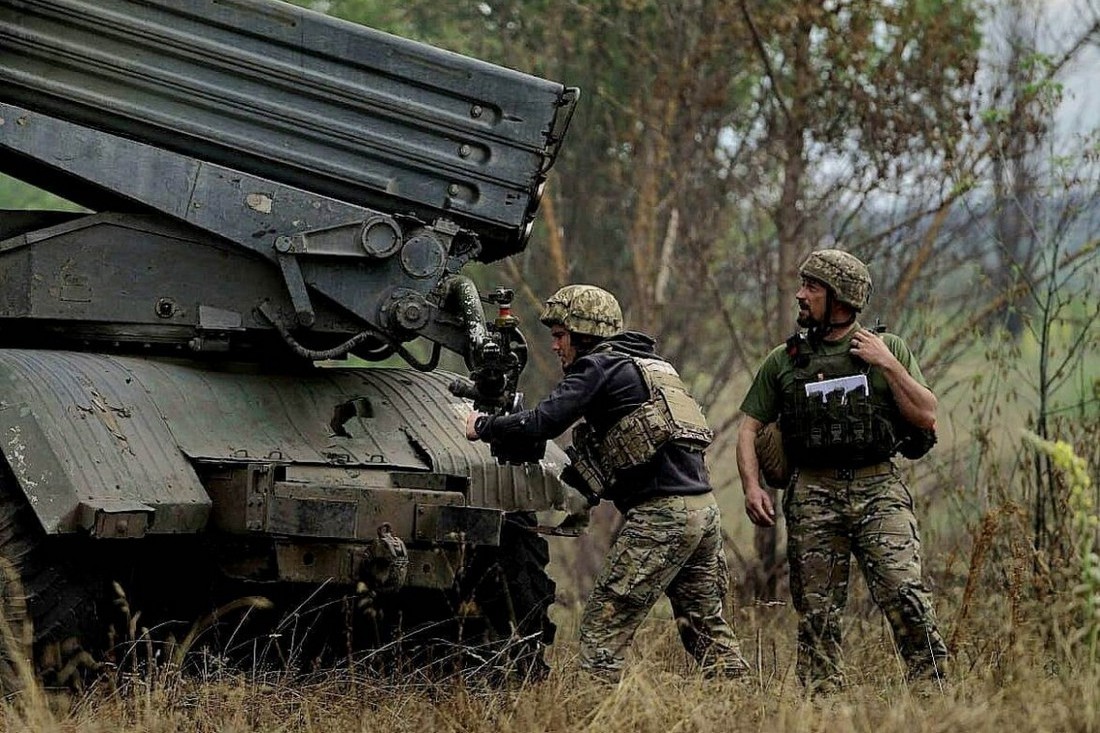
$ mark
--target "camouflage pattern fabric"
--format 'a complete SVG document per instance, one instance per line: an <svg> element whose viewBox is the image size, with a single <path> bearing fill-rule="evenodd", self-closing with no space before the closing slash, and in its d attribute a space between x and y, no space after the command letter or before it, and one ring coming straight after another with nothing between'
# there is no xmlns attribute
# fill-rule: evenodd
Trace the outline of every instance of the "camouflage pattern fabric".
<svg viewBox="0 0 1100 733"><path fill-rule="evenodd" d="M812 278L824 283L832 289L838 301L847 304L857 311L864 309L872 291L872 282L869 271L865 264L853 255L838 249L825 249L811 253L800 268L800 276Z"/></svg>
<svg viewBox="0 0 1100 733"><path fill-rule="evenodd" d="M714 439L701 408L688 391L675 369L666 360L632 358L647 386L651 399L616 422L595 445L595 454L601 458L604 471L610 475L617 470L642 464L650 460L662 446L671 441L700 450L705 449Z"/></svg>
<svg viewBox="0 0 1100 733"><path fill-rule="evenodd" d="M566 286L558 290L546 301L539 321L548 326L559 324L571 332L604 338L612 336L622 331L623 321L621 308L616 298L606 290L592 285L577 284Z"/></svg>
<svg viewBox="0 0 1100 733"><path fill-rule="evenodd" d="M669 596L683 645L706 672L733 677L742 676L748 669L733 631L723 616L723 598L729 585L729 574L722 550L719 510L711 493L700 496L671 496L651 499L627 511L623 528L607 557L583 613L580 630L581 668L608 677L617 676L623 667L625 651L646 616L663 592Z"/></svg>
<svg viewBox="0 0 1100 733"><path fill-rule="evenodd" d="M919 535L911 495L894 467L884 463L886 473L848 480L837 478L835 470L800 471L783 500L787 524L791 591L795 607L799 614L797 675L809 687L831 687L843 684L841 615L847 600L850 557L855 556L874 598L890 624L898 651L905 661L910 679L943 675L947 649L938 629L930 593L922 578Z"/></svg>

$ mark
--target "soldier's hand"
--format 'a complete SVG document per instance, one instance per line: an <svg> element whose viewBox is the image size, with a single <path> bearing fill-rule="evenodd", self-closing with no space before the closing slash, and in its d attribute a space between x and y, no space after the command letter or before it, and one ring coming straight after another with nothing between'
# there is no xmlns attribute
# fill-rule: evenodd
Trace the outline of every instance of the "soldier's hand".
<svg viewBox="0 0 1100 733"><path fill-rule="evenodd" d="M477 441L479 438L475 426L476 420L483 414L475 411L468 414L465 423L465 435L468 440L473 441Z"/></svg>
<svg viewBox="0 0 1100 733"><path fill-rule="evenodd" d="M880 335L866 328L861 328L852 335L850 343L850 350L851 354L861 359L869 365L881 367L887 367L896 358Z"/></svg>
<svg viewBox="0 0 1100 733"><path fill-rule="evenodd" d="M745 489L745 506L747 515L753 523L759 526L770 527L775 525L775 510L773 502L769 494L759 486Z"/></svg>

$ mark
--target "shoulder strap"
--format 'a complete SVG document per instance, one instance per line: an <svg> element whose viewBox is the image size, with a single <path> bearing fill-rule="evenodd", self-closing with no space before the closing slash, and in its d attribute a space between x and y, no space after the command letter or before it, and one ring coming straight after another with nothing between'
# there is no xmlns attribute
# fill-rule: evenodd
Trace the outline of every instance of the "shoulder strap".
<svg viewBox="0 0 1100 733"><path fill-rule="evenodd" d="M792 363L796 367L803 367L808 364L810 357L811 346L803 331L799 330L790 336L786 341L786 352Z"/></svg>

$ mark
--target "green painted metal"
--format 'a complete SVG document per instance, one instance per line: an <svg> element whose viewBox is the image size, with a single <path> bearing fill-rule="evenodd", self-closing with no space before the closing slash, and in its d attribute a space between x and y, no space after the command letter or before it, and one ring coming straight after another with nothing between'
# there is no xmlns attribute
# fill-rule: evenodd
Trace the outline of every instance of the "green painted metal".
<svg viewBox="0 0 1100 733"><path fill-rule="evenodd" d="M349 540L364 539L363 526L374 527L390 518L395 526L409 527L418 491L460 493L459 505L503 511L538 511L563 506L566 492L558 477L565 457L554 447L540 464L498 466L485 444L466 441L462 424L471 407L446 389L454 375L443 372L425 374L403 369L334 369L317 367L289 373L270 373L256 367L203 365L189 362L56 351L0 350L0 426L3 452L42 526L50 533L88 531L99 536L140 536L144 534L196 532L208 524L214 494L228 506L246 489L211 490L203 481L222 470L252 466L268 467L286 485L314 490L283 495L278 521L257 527L275 534L296 534L287 528L325 521L316 534ZM379 503L379 516L372 521L365 491L408 490L405 501Z"/></svg>
<svg viewBox="0 0 1100 733"><path fill-rule="evenodd" d="M554 161L576 100L575 89L277 1L249 0L0 0L0 101L101 131L337 200L387 211L415 212L427 221L441 215L481 233L487 261L522 250L545 175ZM33 163L40 184L77 201L100 201L138 179L143 167L128 159L108 189L55 178L47 169L62 163L61 156ZM145 177L129 196L143 202L167 185L165 175ZM0 158L0 170L17 162ZM86 150L107 142L90 140Z"/></svg>

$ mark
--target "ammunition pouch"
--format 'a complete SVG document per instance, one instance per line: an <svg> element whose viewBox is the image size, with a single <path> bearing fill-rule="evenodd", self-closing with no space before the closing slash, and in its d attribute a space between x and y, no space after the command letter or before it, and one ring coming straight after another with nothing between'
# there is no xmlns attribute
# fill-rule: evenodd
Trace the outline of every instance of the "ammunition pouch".
<svg viewBox="0 0 1100 733"><path fill-rule="evenodd" d="M639 369L648 387L650 399L617 422L593 448L606 473L646 463L668 442L694 450L703 450L713 441L713 435L698 404L687 391L675 369L668 362L658 359L631 358Z"/></svg>
<svg viewBox="0 0 1100 733"><path fill-rule="evenodd" d="M573 488L584 497L590 506L597 506L600 502L604 487L595 471L595 468L575 447L571 446L566 449L566 454L571 463L565 467L560 476L561 481Z"/></svg>
<svg viewBox="0 0 1100 733"><path fill-rule="evenodd" d="M579 480L598 501L610 486L612 477L611 472L604 468L595 451L597 441L590 426L585 422L581 422L573 430L573 445L565 450L571 462L570 466ZM583 493L584 489L573 486Z"/></svg>
<svg viewBox="0 0 1100 733"><path fill-rule="evenodd" d="M847 392L835 391L823 396L817 395L808 398L804 393L794 395L793 408L781 415L780 422L784 447L796 464L811 467L858 467L888 460L895 452L897 441L894 430L894 421L890 419L888 411L862 392ZM796 390L804 390L804 384L796 384Z"/></svg>

